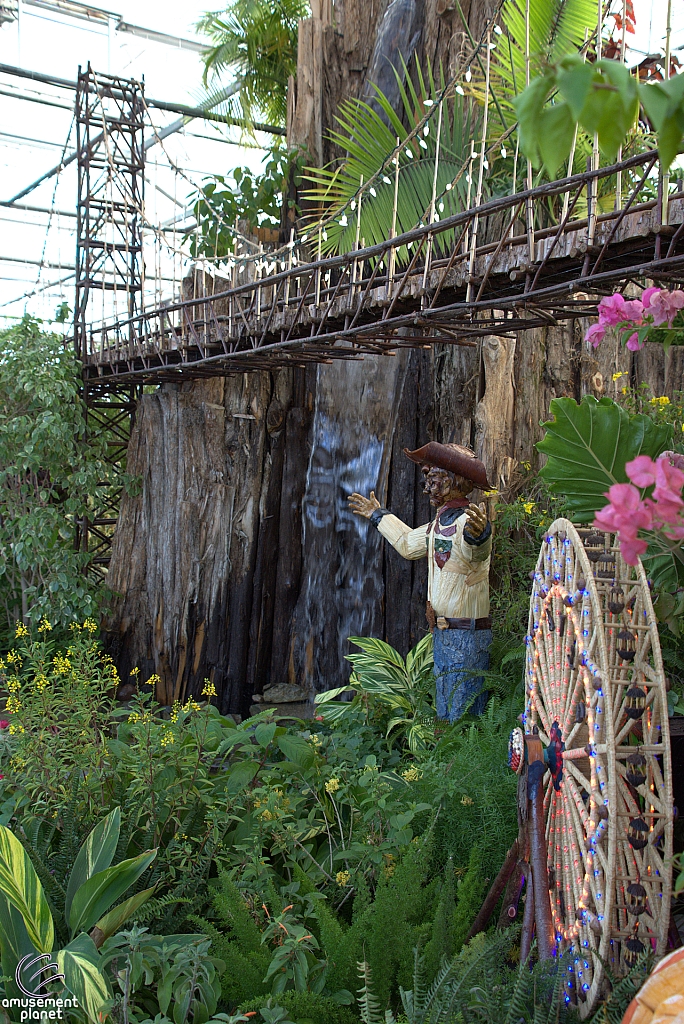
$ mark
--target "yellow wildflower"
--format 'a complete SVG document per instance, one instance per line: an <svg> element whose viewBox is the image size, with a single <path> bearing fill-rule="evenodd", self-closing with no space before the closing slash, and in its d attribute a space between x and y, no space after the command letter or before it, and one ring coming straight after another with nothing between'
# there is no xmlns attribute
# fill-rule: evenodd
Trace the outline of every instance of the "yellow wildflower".
<svg viewBox="0 0 684 1024"><path fill-rule="evenodd" d="M52 627L50 623L44 616L40 621L38 627L38 631L41 632L46 633L52 630Z"/></svg>
<svg viewBox="0 0 684 1024"><path fill-rule="evenodd" d="M131 712L127 718L128 723L133 724L140 720L140 716L138 712Z"/></svg>
<svg viewBox="0 0 684 1024"><path fill-rule="evenodd" d="M497 489L489 489L491 490L486 490L483 492L485 497L489 498L493 498L498 496L499 493Z"/></svg>
<svg viewBox="0 0 684 1024"><path fill-rule="evenodd" d="M311 742L316 746L316 747L321 745L322 744L322 740L320 736L316 734L312 734L310 737Z"/></svg>
<svg viewBox="0 0 684 1024"><path fill-rule="evenodd" d="M670 399L666 396L661 396L657 397L655 396L650 399L650 404L664 406L670 404Z"/></svg>
<svg viewBox="0 0 684 1024"><path fill-rule="evenodd" d="M8 664L13 665L22 666L22 659L16 652L12 650L7 653L6 658Z"/></svg>
<svg viewBox="0 0 684 1024"><path fill-rule="evenodd" d="M71 662L67 657L57 654L53 659L53 664L57 673L61 675L67 674L71 668Z"/></svg>
<svg viewBox="0 0 684 1024"><path fill-rule="evenodd" d="M530 501L524 502L523 500L522 505L524 510L527 515L529 515L533 512L536 503L534 501Z"/></svg>
<svg viewBox="0 0 684 1024"><path fill-rule="evenodd" d="M422 777L422 772L413 765L405 770L402 774L402 778L408 782L417 780Z"/></svg>
<svg viewBox="0 0 684 1024"><path fill-rule="evenodd" d="M146 685L154 687L161 682L161 677L156 673L149 677L145 684Z"/></svg>
<svg viewBox="0 0 684 1024"><path fill-rule="evenodd" d="M161 739L161 743L162 747L173 744L175 741L175 737L173 733L170 729L166 729L163 734Z"/></svg>
<svg viewBox="0 0 684 1024"><path fill-rule="evenodd" d="M175 724L178 720L179 713L181 712L182 708L179 700L175 700L172 706L170 717L170 721Z"/></svg>
<svg viewBox="0 0 684 1024"><path fill-rule="evenodd" d="M343 887L347 886L350 882L351 876L350 872L346 870L336 872L335 879L339 887Z"/></svg>
<svg viewBox="0 0 684 1024"><path fill-rule="evenodd" d="M205 683L204 687L202 691L202 695L208 697L217 696L217 692L214 684L209 679L205 679Z"/></svg>
<svg viewBox="0 0 684 1024"><path fill-rule="evenodd" d="M6 666L4 661L1 657L0 659L0 671L4 670ZM683 426L683 431L684 429L684 424Z"/></svg>
<svg viewBox="0 0 684 1024"><path fill-rule="evenodd" d="M612 374L612 379L614 382L628 374L624 371L620 371Z"/></svg>
<svg viewBox="0 0 684 1024"><path fill-rule="evenodd" d="M10 735L15 735L24 733L25 731L24 726L20 725L11 724L8 731Z"/></svg>
<svg viewBox="0 0 684 1024"><path fill-rule="evenodd" d="M131 670L130 675L136 677L140 672L140 668L137 666Z"/></svg>
<svg viewBox="0 0 684 1024"><path fill-rule="evenodd" d="M34 684L38 692L41 693L49 686L49 679L42 673L40 673L35 677Z"/></svg>
<svg viewBox="0 0 684 1024"><path fill-rule="evenodd" d="M29 635L29 631L23 622L18 622L15 633L15 637L18 638L24 637Z"/></svg>
<svg viewBox="0 0 684 1024"><path fill-rule="evenodd" d="M340 787L340 783L337 778L333 778L325 783L325 789L328 794L333 794L338 791Z"/></svg>
<svg viewBox="0 0 684 1024"><path fill-rule="evenodd" d="M91 633L97 632L98 628L97 623L93 619L89 617L84 621L83 625L83 629Z"/></svg>
<svg viewBox="0 0 684 1024"><path fill-rule="evenodd" d="M16 675L8 677L6 685L10 693L14 694L18 692L21 687L21 683L19 679Z"/></svg>
<svg viewBox="0 0 684 1024"><path fill-rule="evenodd" d="M520 463L523 469L528 472L531 470L531 462L527 461L523 461Z"/></svg>
<svg viewBox="0 0 684 1024"><path fill-rule="evenodd" d="M21 709L22 705L19 699L12 693L7 699L6 704L6 712L10 714L15 714Z"/></svg>
<svg viewBox="0 0 684 1024"><path fill-rule="evenodd" d="M260 812L259 816L262 820L269 821L274 819L278 816L276 814L268 809L264 809L264 810Z"/></svg>
<svg viewBox="0 0 684 1024"><path fill-rule="evenodd" d="M185 712L201 711L201 706L196 702L191 695L182 709Z"/></svg>
<svg viewBox="0 0 684 1024"><path fill-rule="evenodd" d="M461 804L465 806L470 806L474 803L473 802L472 798L467 795L464 795L461 800Z"/></svg>
<svg viewBox="0 0 684 1024"><path fill-rule="evenodd" d="M621 389L621 393L625 396L628 392L628 388L626 387L622 387Z"/></svg>
<svg viewBox="0 0 684 1024"><path fill-rule="evenodd" d="M72 622L69 627L71 631L76 632L76 631L80 631L82 630L82 626L78 623L76 622Z"/></svg>

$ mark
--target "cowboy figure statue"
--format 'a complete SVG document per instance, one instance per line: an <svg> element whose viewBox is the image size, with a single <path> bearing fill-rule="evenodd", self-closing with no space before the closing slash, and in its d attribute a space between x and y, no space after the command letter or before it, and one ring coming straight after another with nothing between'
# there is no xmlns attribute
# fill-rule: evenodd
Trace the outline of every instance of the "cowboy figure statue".
<svg viewBox="0 0 684 1024"><path fill-rule="evenodd" d="M443 444L432 441L415 451L404 450L407 457L422 466L426 493L436 510L435 519L413 530L381 505L372 491L368 499L355 492L348 499L352 511L370 520L384 538L406 559L428 558L428 586L427 619L434 638L437 714L440 719L456 722L467 710L478 715L484 711L488 695L483 689L483 676L476 671L488 669L492 634L489 613L489 571L492 541L492 529L485 512L467 499L474 488L490 489L484 465L469 449L457 444Z"/></svg>

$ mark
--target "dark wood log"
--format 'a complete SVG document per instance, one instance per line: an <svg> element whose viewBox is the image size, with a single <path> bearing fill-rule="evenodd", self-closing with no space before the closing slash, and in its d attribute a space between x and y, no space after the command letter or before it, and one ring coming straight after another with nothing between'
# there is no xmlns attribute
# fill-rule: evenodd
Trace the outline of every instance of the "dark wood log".
<svg viewBox="0 0 684 1024"><path fill-rule="evenodd" d="M516 839L507 854L503 864L490 889L466 937L466 943L470 941L474 936L485 930L508 881L517 866L520 853L518 839Z"/></svg>

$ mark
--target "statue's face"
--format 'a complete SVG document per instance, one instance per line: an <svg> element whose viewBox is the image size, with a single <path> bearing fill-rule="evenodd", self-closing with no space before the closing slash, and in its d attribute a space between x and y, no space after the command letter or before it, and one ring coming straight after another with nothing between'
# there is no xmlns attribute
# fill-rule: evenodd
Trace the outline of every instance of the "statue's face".
<svg viewBox="0 0 684 1024"><path fill-rule="evenodd" d="M424 493L428 495L431 505L438 507L453 499L464 498L469 494L473 487L472 483L445 470L434 467L423 467L424 481Z"/></svg>

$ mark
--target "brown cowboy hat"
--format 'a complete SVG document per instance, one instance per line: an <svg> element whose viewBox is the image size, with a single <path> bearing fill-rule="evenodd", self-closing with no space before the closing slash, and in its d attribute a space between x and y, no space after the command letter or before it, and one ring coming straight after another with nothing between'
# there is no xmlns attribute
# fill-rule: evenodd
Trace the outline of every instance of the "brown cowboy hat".
<svg viewBox="0 0 684 1024"><path fill-rule="evenodd" d="M463 477L471 481L478 487L485 490L491 490L484 464L468 449L458 444L443 444L435 441L431 441L413 452L404 447L404 453L411 461L425 466L439 468Z"/></svg>

